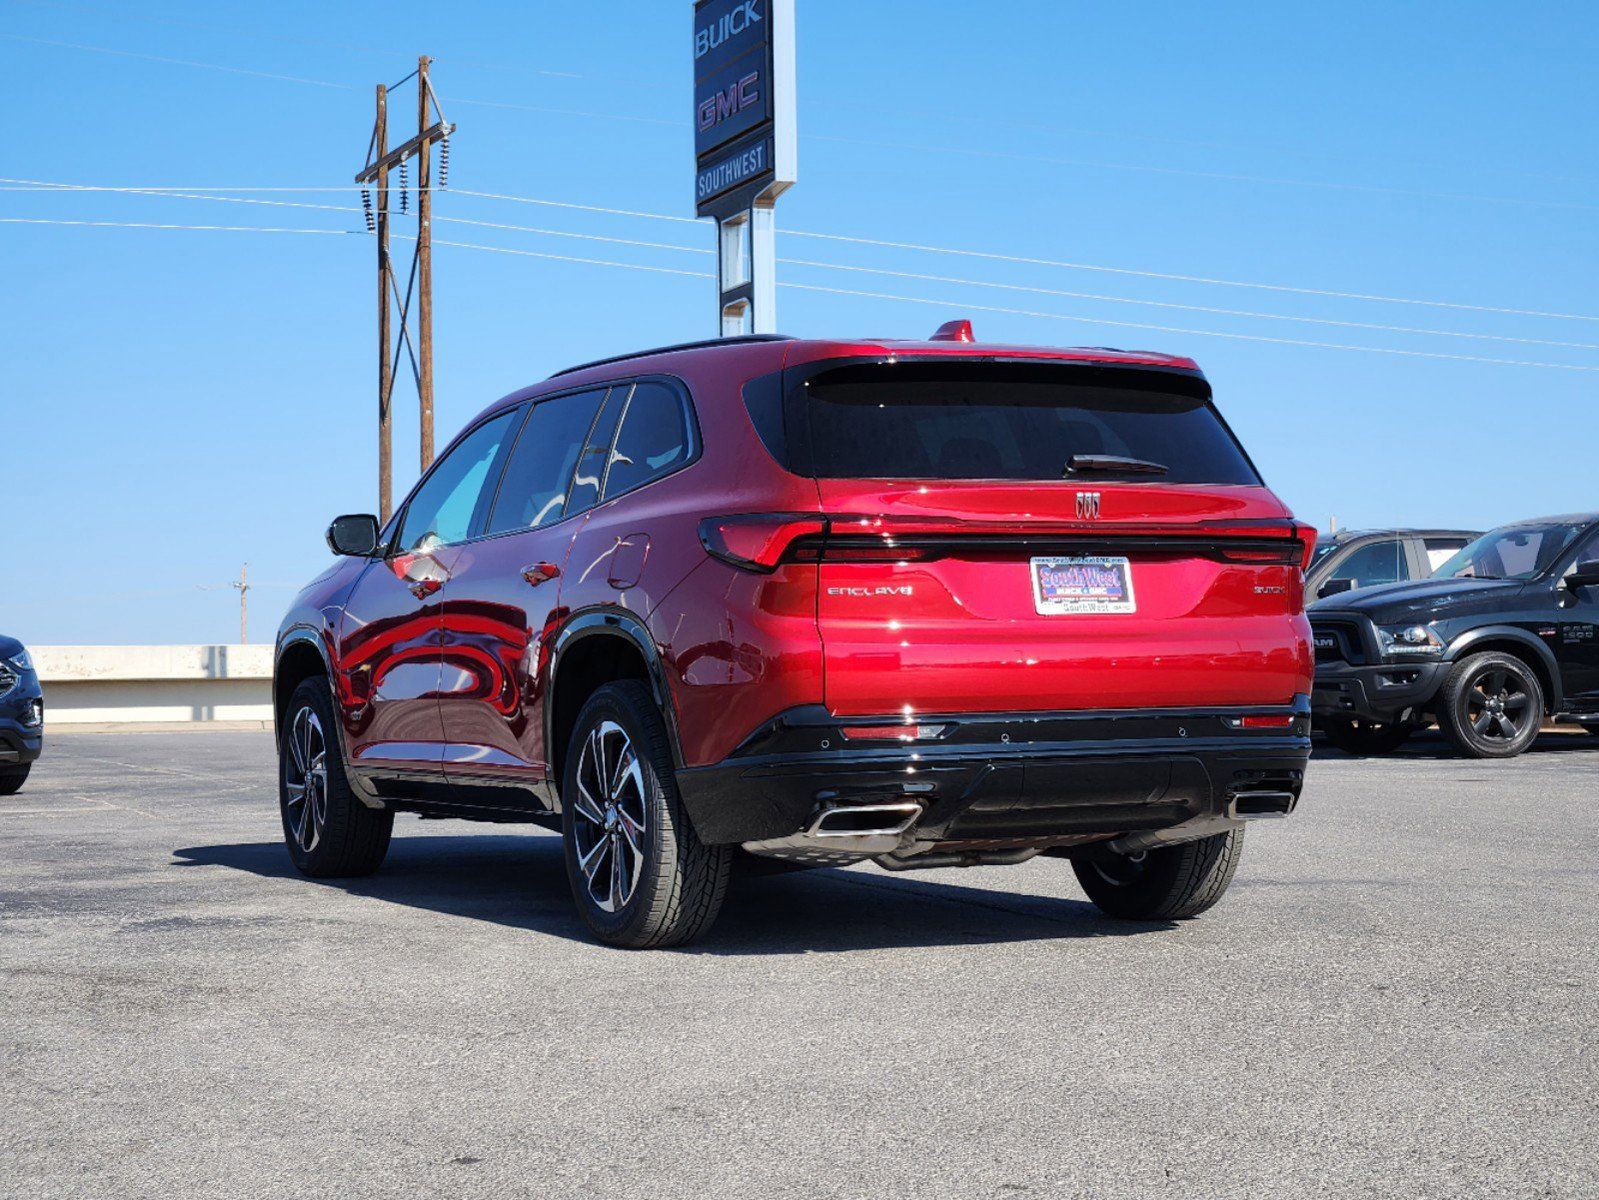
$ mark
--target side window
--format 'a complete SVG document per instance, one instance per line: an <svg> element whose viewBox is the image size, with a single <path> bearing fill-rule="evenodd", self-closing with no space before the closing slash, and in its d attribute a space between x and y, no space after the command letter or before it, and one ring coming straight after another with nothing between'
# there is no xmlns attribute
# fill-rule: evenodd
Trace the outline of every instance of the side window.
<svg viewBox="0 0 1599 1200"><path fill-rule="evenodd" d="M1435 571L1468 544L1466 538L1453 537L1455 538L1428 538L1424 540L1426 557L1430 571Z"/></svg>
<svg viewBox="0 0 1599 1200"><path fill-rule="evenodd" d="M619 418L632 386L624 384L611 389L590 431L582 456L579 460L567 499L566 514L571 515L585 511L599 502L605 467Z"/></svg>
<svg viewBox="0 0 1599 1200"><path fill-rule="evenodd" d="M561 519L565 511L569 484L605 394L603 390L564 395L533 404L507 463L487 529L490 533L539 528Z"/></svg>
<svg viewBox="0 0 1599 1200"><path fill-rule="evenodd" d="M512 408L477 426L438 463L409 502L402 524L398 546L404 551L426 550L436 545L459 542L471 535L475 516L480 516L491 488L500 451L521 410Z"/></svg>
<svg viewBox="0 0 1599 1200"><path fill-rule="evenodd" d="M1409 578L1404 556L1404 544L1399 539L1368 544L1357 549L1333 570L1333 577L1353 579L1357 588L1400 581Z"/></svg>
<svg viewBox="0 0 1599 1200"><path fill-rule="evenodd" d="M604 495L607 499L638 487L669 472L687 461L690 451L689 432L683 403L675 391L660 383L640 382L634 386L628 399L604 483Z"/></svg>

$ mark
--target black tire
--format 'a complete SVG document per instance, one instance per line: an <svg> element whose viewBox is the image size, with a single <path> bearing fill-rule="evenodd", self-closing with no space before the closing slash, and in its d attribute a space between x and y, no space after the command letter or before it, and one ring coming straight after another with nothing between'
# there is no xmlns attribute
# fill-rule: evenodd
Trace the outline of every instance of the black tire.
<svg viewBox="0 0 1599 1200"><path fill-rule="evenodd" d="M1436 702L1439 728L1462 755L1474 758L1510 758L1524 753L1538 737L1544 715L1544 697L1538 675L1525 661L1510 654L1492 651L1471 655L1453 666L1445 678Z"/></svg>
<svg viewBox="0 0 1599 1200"><path fill-rule="evenodd" d="M31 769L31 763L25 765L0 768L0 795L13 795L20 791L27 779Z"/></svg>
<svg viewBox="0 0 1599 1200"><path fill-rule="evenodd" d="M378 870L386 855L392 832L393 812L370 808L352 792L343 764L335 710L327 680L315 677L301 683L292 694L280 732L279 757L280 808L286 845L296 867L307 876L322 878L364 876Z"/></svg>
<svg viewBox="0 0 1599 1200"><path fill-rule="evenodd" d="M1107 915L1119 919L1144 921L1179 920L1197 916L1217 903L1230 885L1241 857L1244 832L1242 828L1195 841L1147 851L1140 855L1121 855L1108 850L1092 851L1072 860L1075 873L1089 899Z"/></svg>
<svg viewBox="0 0 1599 1200"><path fill-rule="evenodd" d="M1411 738L1417 727L1408 723L1380 723L1356 717L1333 717L1320 720L1319 725L1330 744L1348 754L1359 757L1384 755L1395 751Z"/></svg>
<svg viewBox="0 0 1599 1200"><path fill-rule="evenodd" d="M647 685L628 679L604 685L591 696L578 715L563 766L561 788L566 865L574 898L583 921L598 941L624 948L658 948L686 944L703 934L713 922L725 898L733 855L730 848L701 843L679 799L666 728Z"/></svg>

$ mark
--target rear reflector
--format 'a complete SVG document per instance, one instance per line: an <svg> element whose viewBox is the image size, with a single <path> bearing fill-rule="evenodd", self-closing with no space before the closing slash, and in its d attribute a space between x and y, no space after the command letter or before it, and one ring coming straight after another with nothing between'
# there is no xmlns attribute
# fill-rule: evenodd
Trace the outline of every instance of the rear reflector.
<svg viewBox="0 0 1599 1200"><path fill-rule="evenodd" d="M943 731L944 725L892 724L888 725L865 725L840 727L839 733L848 740L892 740L907 741L928 740L938 737Z"/></svg>
<svg viewBox="0 0 1599 1200"><path fill-rule="evenodd" d="M1233 729L1284 729L1292 728L1295 718L1293 714L1285 713L1281 714L1253 714L1224 718L1225 723Z"/></svg>

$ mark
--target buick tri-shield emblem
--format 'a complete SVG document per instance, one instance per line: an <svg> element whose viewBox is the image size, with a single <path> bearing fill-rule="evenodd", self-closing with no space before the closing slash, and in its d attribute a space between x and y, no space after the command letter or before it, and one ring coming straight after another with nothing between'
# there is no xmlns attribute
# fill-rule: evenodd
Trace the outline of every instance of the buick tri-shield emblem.
<svg viewBox="0 0 1599 1200"><path fill-rule="evenodd" d="M1095 520L1099 518L1101 509L1101 494L1097 492L1079 492L1076 497L1076 515L1079 520Z"/></svg>

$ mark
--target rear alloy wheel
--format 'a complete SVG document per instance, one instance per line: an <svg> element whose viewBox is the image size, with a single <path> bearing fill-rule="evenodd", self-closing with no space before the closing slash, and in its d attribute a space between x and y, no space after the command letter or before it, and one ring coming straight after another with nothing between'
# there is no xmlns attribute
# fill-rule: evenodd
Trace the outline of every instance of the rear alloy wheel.
<svg viewBox="0 0 1599 1200"><path fill-rule="evenodd" d="M733 856L729 848L702 844L680 804L666 728L647 685L625 679L599 688L580 711L564 762L562 784L563 831L569 880L581 916L597 940L625 948L654 948L685 944L701 935L714 921L725 895Z"/></svg>
<svg viewBox="0 0 1599 1200"><path fill-rule="evenodd" d="M19 766L0 768L0 795L10 795L18 793L27 779L31 768L31 763Z"/></svg>
<svg viewBox="0 0 1599 1200"><path fill-rule="evenodd" d="M1359 757L1383 755L1393 752L1405 743L1417 729L1410 723L1381 723L1357 717L1334 717L1321 720L1319 726L1331 744L1345 753Z"/></svg>
<svg viewBox="0 0 1599 1200"><path fill-rule="evenodd" d="M325 878L367 875L378 869L386 855L392 831L393 812L369 808L353 794L345 774L330 690L324 679L303 681L292 694L280 733L280 808L286 844L295 866L306 875Z"/></svg>
<svg viewBox="0 0 1599 1200"><path fill-rule="evenodd" d="M1501 652L1486 652L1467 657L1452 668L1441 688L1437 705L1440 728L1461 753L1472 758L1509 758L1525 752L1537 737L1544 717L1544 697L1537 675L1523 660Z"/></svg>
<svg viewBox="0 0 1599 1200"><path fill-rule="evenodd" d="M1131 920L1179 920L1199 915L1219 901L1232 880L1241 857L1244 831L1240 828L1191 842L1148 850L1135 854L1122 854L1106 849L1089 850L1071 861L1078 880L1091 901L1110 917Z"/></svg>

